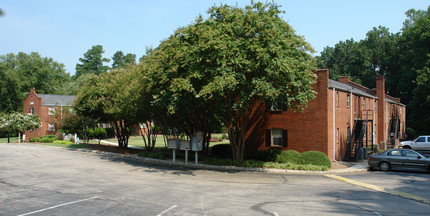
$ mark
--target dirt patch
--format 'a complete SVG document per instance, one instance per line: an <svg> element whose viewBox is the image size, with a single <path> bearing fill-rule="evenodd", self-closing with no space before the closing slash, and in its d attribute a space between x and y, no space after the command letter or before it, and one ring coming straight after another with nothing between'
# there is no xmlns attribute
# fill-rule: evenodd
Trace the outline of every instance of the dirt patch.
<svg viewBox="0 0 430 216"><path fill-rule="evenodd" d="M329 169L345 169L350 167L346 164L337 162L332 162L331 168Z"/></svg>

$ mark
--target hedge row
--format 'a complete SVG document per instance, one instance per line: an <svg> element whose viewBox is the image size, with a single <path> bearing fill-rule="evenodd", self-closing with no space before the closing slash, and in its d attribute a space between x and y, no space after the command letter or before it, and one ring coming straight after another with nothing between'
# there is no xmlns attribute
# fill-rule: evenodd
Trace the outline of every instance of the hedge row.
<svg viewBox="0 0 430 216"><path fill-rule="evenodd" d="M294 150L290 150L282 151L279 149L269 149L269 150L253 152L246 155L246 159L251 160L263 161L268 162L287 163L303 165L310 165L323 166L329 168L331 167L331 162L326 154L318 151L311 151L300 153ZM211 151L211 155L223 158L231 158L232 154L231 148L229 144L220 144L212 147Z"/></svg>

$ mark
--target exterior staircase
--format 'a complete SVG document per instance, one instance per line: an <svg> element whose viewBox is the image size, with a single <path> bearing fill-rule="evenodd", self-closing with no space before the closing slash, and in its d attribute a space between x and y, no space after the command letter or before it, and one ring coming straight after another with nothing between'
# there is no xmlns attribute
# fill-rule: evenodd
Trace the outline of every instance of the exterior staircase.
<svg viewBox="0 0 430 216"><path fill-rule="evenodd" d="M360 148L364 147L363 146L363 141L366 133L367 125L367 120L355 120L354 126L351 134L348 135L348 143L346 152L344 160L347 161L357 161L359 157L360 152Z"/></svg>

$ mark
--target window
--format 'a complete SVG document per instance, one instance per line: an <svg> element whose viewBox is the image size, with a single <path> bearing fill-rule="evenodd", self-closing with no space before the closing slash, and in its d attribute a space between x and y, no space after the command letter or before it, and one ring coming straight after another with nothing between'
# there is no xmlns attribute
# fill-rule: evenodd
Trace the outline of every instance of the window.
<svg viewBox="0 0 430 216"><path fill-rule="evenodd" d="M339 92L337 92L336 95L336 107L339 107Z"/></svg>
<svg viewBox="0 0 430 216"><path fill-rule="evenodd" d="M425 142L425 137L420 137L416 139L416 142Z"/></svg>
<svg viewBox="0 0 430 216"><path fill-rule="evenodd" d="M288 131L286 130L281 129L277 128L273 128L275 129L270 129L266 130L266 146L269 147L274 146L278 147L282 147L286 148L288 144Z"/></svg>
<svg viewBox="0 0 430 216"><path fill-rule="evenodd" d="M52 132L55 131L55 124L48 124L48 131Z"/></svg>
<svg viewBox="0 0 430 216"><path fill-rule="evenodd" d="M55 107L50 107L48 108L49 114L50 115L54 115L55 113Z"/></svg>
<svg viewBox="0 0 430 216"><path fill-rule="evenodd" d="M31 107L29 109L29 114L34 114L34 109L35 108Z"/></svg>
<svg viewBox="0 0 430 216"><path fill-rule="evenodd" d="M363 98L363 105L362 110L366 110L366 100L367 99Z"/></svg>
<svg viewBox="0 0 430 216"><path fill-rule="evenodd" d="M336 140L338 144L339 142L339 128L337 128L336 133Z"/></svg>
<svg viewBox="0 0 430 216"><path fill-rule="evenodd" d="M417 157L420 156L416 153L412 151L408 150L406 150L405 152L404 150L404 155L407 157Z"/></svg>
<svg viewBox="0 0 430 216"><path fill-rule="evenodd" d="M271 111L282 111L283 109L283 108L282 104L278 102L274 102L271 108Z"/></svg>
<svg viewBox="0 0 430 216"><path fill-rule="evenodd" d="M347 108L351 107L350 106L350 96L348 93L347 98Z"/></svg>
<svg viewBox="0 0 430 216"><path fill-rule="evenodd" d="M395 156L401 156L401 154L400 150L392 150L392 151L388 153L388 155Z"/></svg>
<svg viewBox="0 0 430 216"><path fill-rule="evenodd" d="M357 113L358 106L357 105L357 96L354 96L354 115L358 114Z"/></svg>

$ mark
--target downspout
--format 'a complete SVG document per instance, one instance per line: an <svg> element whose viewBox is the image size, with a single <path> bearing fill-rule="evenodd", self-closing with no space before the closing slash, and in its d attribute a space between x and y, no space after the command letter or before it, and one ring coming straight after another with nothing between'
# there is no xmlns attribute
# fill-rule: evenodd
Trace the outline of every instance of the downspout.
<svg viewBox="0 0 430 216"><path fill-rule="evenodd" d="M335 95L336 97L335 92L335 88L333 88L333 99L332 97L333 103L333 116L332 114L333 118L333 161L336 161L335 157L336 153L336 145L335 147L336 141L336 137L335 120L335 105L336 107L335 100L336 100Z"/></svg>
<svg viewBox="0 0 430 216"><path fill-rule="evenodd" d="M375 123L376 105L376 100L374 97L373 102L373 112L372 121L373 119L372 124L373 124L372 128L373 128L372 134L372 138L373 142L372 145L376 144L375 143L375 132L376 128ZM372 148L373 150L373 145Z"/></svg>
<svg viewBox="0 0 430 216"><path fill-rule="evenodd" d="M352 107L353 103L352 104L353 92L352 94L351 89L349 89L350 95L350 108L349 106L350 110L350 125L349 125L350 127L349 132L350 136L352 135L353 125L354 125L353 122L353 105Z"/></svg>

